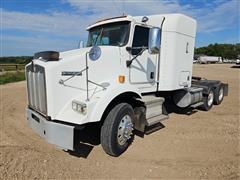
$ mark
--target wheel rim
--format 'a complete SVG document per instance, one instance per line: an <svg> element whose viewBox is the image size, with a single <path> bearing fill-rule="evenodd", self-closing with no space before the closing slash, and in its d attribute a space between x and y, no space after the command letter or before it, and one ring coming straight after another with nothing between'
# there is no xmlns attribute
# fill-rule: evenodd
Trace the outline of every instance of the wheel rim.
<svg viewBox="0 0 240 180"><path fill-rule="evenodd" d="M118 131L117 138L118 142L120 145L124 145L127 141L127 140L131 138L133 127L132 121L130 116L129 115L125 115L121 120L118 127Z"/></svg>
<svg viewBox="0 0 240 180"><path fill-rule="evenodd" d="M219 95L218 99L220 102L223 98L223 88L221 86L221 89L219 91Z"/></svg>
<svg viewBox="0 0 240 180"><path fill-rule="evenodd" d="M209 95L208 96L208 106L211 106L213 102L214 96L213 95L213 91L210 91Z"/></svg>

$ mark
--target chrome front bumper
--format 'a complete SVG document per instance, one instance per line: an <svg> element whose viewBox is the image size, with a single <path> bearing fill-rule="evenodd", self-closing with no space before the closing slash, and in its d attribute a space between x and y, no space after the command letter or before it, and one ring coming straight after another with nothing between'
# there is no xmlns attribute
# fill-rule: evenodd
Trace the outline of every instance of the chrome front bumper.
<svg viewBox="0 0 240 180"><path fill-rule="evenodd" d="M48 143L53 144L63 149L75 150L74 149L74 126L59 123L51 121L48 120L44 117L38 113L28 108L27 107L26 111L28 123L31 128L39 135L45 139Z"/></svg>

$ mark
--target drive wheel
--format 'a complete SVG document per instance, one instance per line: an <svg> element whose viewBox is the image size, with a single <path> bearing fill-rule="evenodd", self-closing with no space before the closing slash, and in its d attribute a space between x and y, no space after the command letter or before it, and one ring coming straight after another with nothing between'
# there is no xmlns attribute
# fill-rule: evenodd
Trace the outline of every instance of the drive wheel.
<svg viewBox="0 0 240 180"><path fill-rule="evenodd" d="M214 104L217 105L221 104L222 100L223 102L224 94L224 89L222 85L220 85L217 92L214 94Z"/></svg>
<svg viewBox="0 0 240 180"><path fill-rule="evenodd" d="M133 139L133 123L134 113L133 109L129 104L125 103L121 103L117 105L109 112L109 113L106 118L101 129L101 144L103 148L106 153L112 156L118 156L122 154L129 146L131 143Z"/></svg>
<svg viewBox="0 0 240 180"><path fill-rule="evenodd" d="M208 95L203 96L203 102L204 104L200 106L201 109L205 111L208 111L212 108L214 99L214 93L212 89L210 89L210 91Z"/></svg>

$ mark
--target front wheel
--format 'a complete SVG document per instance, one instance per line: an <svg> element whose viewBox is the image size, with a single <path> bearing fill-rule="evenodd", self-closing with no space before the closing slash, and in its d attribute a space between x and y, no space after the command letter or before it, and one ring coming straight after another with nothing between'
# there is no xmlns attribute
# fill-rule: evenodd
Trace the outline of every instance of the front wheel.
<svg viewBox="0 0 240 180"><path fill-rule="evenodd" d="M128 148L132 141L133 137L132 130L133 132L133 123L134 113L133 109L129 104L125 103L121 103L117 105L109 112L109 113L106 118L101 129L101 144L103 148L106 153L112 156L118 156L120 155Z"/></svg>

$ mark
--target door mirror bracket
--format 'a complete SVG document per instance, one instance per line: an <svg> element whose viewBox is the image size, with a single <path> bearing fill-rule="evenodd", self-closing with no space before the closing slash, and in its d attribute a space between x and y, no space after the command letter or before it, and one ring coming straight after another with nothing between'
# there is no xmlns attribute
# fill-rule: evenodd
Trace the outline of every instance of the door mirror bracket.
<svg viewBox="0 0 240 180"><path fill-rule="evenodd" d="M146 47L142 46L144 47L126 47L126 50L130 53L132 49L141 49L141 51L138 51L140 52L131 59L132 60L127 60L126 63L127 68L128 67L132 64L133 60L135 60L139 55L143 55L141 54L148 48Z"/></svg>

